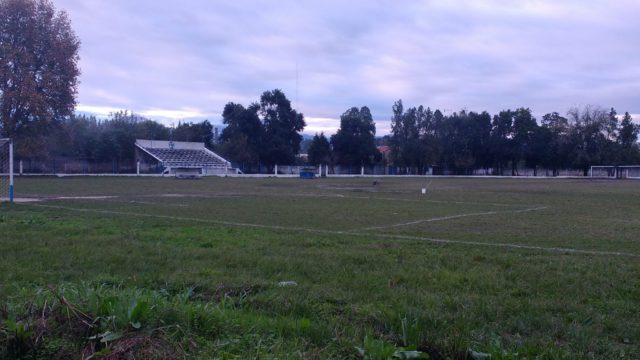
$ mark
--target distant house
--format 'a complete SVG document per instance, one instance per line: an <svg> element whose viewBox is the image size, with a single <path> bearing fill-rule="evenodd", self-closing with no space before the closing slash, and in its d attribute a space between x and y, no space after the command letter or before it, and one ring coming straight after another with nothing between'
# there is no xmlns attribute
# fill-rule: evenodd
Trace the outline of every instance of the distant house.
<svg viewBox="0 0 640 360"><path fill-rule="evenodd" d="M381 153L385 164L390 164L391 162L391 155L392 151L390 146L384 145L380 145L382 146L377 146L377 150Z"/></svg>

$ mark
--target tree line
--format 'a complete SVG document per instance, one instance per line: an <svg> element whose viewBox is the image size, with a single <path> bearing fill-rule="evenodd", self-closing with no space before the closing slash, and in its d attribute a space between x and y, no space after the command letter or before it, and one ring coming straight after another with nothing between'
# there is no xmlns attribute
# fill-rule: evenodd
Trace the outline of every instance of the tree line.
<svg viewBox="0 0 640 360"><path fill-rule="evenodd" d="M393 103L390 134L376 138L376 126L368 106L348 108L340 117L340 126L335 134L328 137L321 133L314 136L308 147L307 163L349 166L381 165L408 168L418 174L428 170L470 175L476 169L486 169L488 173L504 173L519 174L519 169L549 169L555 176L560 169L582 169L586 173L591 165L624 165L640 163L640 149L637 142L640 128L626 111L621 117L613 108L608 110L598 107L571 108L564 117L556 112L545 114L539 122L528 108L501 111L493 116L488 113L463 110L446 115L441 111L422 106L406 108L401 99ZM180 122L172 128L128 111L114 112L106 119L98 119L94 116L73 114L49 125L47 133L38 135L39 148L35 151L18 153L18 158L44 158L53 156L102 162L132 162L135 155L134 143L137 138L164 140L201 142L247 171L258 171L261 167L300 163L301 133L305 125L304 116L292 108L290 102L280 89L263 92L259 101L246 106L231 102L226 104L222 116L225 126L219 139L214 139L213 125L207 120L200 123ZM381 144L391 151L385 157L377 150Z"/></svg>
<svg viewBox="0 0 640 360"><path fill-rule="evenodd" d="M613 108L608 111L598 107L571 108L565 117L556 112L545 114L539 123L528 108L501 111L492 117L488 112L461 111L446 115L441 111L422 106L405 108L401 99L392 106L391 133L376 142L389 147L390 157L384 159L386 165L413 169L418 173L423 173L430 168L437 171L445 170L457 174L472 174L474 170L481 169L501 174L506 170L518 176L518 169L523 167L533 169L535 173L539 167L551 170L554 176L561 169L581 169L586 173L591 165L627 165L640 163L640 151L638 141L639 126L634 124L628 111L620 118ZM375 129L368 115L363 120L353 116L357 109L353 108L342 115L340 130L329 140L323 133L315 135L308 151L309 161L314 164L371 165L380 161L380 157L371 146Z"/></svg>
<svg viewBox="0 0 640 360"><path fill-rule="evenodd" d="M526 167L535 170L539 167L552 170L555 175L559 169L581 169L586 173L591 165L613 165L636 164L640 163L640 151L637 143L639 129L627 111L620 119L613 107L608 111L598 107L571 108L565 117L556 112L545 114L539 123L528 108L501 111L493 116L486 112L462 111L446 115L438 110L433 111L422 106L405 109L400 99L393 106L393 116L391 120L391 134L388 142L392 150L393 165L413 167L421 170L429 166L450 170L457 174L469 174L475 169L491 169L500 174L509 169L512 175L518 175L518 167Z"/></svg>
<svg viewBox="0 0 640 360"><path fill-rule="evenodd" d="M133 162L135 155L135 139L145 139L204 142L209 148L213 148L213 125L207 120L199 123L179 122L174 128L168 127L155 121L127 111L121 111L110 114L107 119L99 119L94 116L86 115L72 115L56 123L42 139L42 147L35 153L17 153L18 158L39 159L44 159L52 157L60 157L100 162ZM17 142L23 141L20 137Z"/></svg>

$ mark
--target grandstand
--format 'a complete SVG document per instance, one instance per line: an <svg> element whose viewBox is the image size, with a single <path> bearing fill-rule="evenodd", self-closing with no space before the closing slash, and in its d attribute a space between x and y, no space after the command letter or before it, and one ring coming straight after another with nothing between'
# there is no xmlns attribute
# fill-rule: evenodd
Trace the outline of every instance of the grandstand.
<svg viewBox="0 0 640 360"><path fill-rule="evenodd" d="M173 174L179 177L195 177L209 175L220 175L238 172L231 167L231 163L205 147L204 143L150 140L137 139L135 144L136 148L136 159L143 167L161 167L164 174Z"/></svg>

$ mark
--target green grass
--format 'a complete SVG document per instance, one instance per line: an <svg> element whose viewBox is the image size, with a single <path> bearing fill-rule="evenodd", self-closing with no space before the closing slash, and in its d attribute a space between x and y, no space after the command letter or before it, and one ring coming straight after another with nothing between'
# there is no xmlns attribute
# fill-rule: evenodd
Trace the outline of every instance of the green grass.
<svg viewBox="0 0 640 360"><path fill-rule="evenodd" d="M472 351L492 354L494 358L637 358L640 351L640 196L640 183L623 181L492 179L434 179L426 196L419 195L429 180L414 178L379 179L375 186L370 179L251 179L219 178L194 181L154 178L17 178L17 197L38 197L42 202L0 206L0 357L79 357L83 355L194 358L362 358L383 358L403 350L418 350L436 359L472 357ZM111 196L105 199L58 199L62 197ZM298 286L280 287L280 281L295 281Z"/></svg>

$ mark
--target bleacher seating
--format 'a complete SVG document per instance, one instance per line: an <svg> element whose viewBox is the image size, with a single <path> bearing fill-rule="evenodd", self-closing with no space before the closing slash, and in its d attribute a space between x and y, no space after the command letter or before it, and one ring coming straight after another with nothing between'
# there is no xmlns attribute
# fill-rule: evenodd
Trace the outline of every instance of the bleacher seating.
<svg viewBox="0 0 640 360"><path fill-rule="evenodd" d="M227 174L238 170L231 168L231 163L205 147L205 143L137 139L135 145L139 151L135 157L142 163L154 165L155 164L159 165L164 168L163 173L177 174L185 169L200 169L200 175Z"/></svg>
<svg viewBox="0 0 640 360"><path fill-rule="evenodd" d="M179 149L168 149L146 148L145 150L159 159L160 159L165 167L226 167L228 163L210 154L203 150Z"/></svg>

